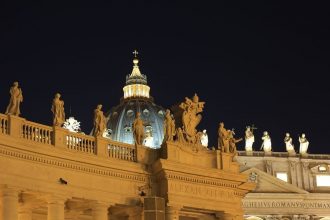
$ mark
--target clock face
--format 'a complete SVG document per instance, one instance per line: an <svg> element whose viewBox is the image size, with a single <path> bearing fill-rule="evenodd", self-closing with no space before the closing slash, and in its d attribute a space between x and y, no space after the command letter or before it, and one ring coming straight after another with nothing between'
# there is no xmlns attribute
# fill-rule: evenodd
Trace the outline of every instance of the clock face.
<svg viewBox="0 0 330 220"><path fill-rule="evenodd" d="M257 180L257 175L258 177L257 173L253 172L251 174L250 172L249 179L251 182L256 182Z"/></svg>

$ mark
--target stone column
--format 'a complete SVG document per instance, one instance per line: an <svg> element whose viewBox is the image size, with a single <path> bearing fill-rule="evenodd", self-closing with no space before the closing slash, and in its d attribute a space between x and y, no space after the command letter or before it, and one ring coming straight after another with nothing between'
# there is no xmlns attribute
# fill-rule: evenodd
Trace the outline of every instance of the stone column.
<svg viewBox="0 0 330 220"><path fill-rule="evenodd" d="M17 220L18 218L18 191L13 189L3 188L5 189L1 189L0 196L2 202L1 210L0 220Z"/></svg>
<svg viewBox="0 0 330 220"><path fill-rule="evenodd" d="M98 202L96 203L95 203L92 209L92 212L93 220L108 220L108 210L109 206L107 204Z"/></svg>
<svg viewBox="0 0 330 220"><path fill-rule="evenodd" d="M47 220L64 220L64 207L65 199L62 198L52 197L47 199L49 200L47 201L48 205L48 209Z"/></svg>
<svg viewBox="0 0 330 220"><path fill-rule="evenodd" d="M166 207L165 210L165 220L179 220L179 208L175 207Z"/></svg>
<svg viewBox="0 0 330 220"><path fill-rule="evenodd" d="M18 210L18 220L32 220L32 209L29 207L23 206L21 205Z"/></svg>

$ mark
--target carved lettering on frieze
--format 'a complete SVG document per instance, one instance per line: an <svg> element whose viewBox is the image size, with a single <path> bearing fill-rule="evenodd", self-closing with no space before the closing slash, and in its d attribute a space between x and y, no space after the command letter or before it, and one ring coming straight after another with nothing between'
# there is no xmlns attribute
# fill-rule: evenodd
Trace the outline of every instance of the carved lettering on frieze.
<svg viewBox="0 0 330 220"><path fill-rule="evenodd" d="M312 208L319 209L330 209L330 202L313 202L293 201L243 201L243 208L299 208L308 209Z"/></svg>
<svg viewBox="0 0 330 220"><path fill-rule="evenodd" d="M204 198L211 198L216 200L229 201L234 201L237 196L236 197L233 191L228 191L214 188L196 185L179 183L170 183L169 186L169 192L172 192L184 194L191 196L193 195L194 196Z"/></svg>

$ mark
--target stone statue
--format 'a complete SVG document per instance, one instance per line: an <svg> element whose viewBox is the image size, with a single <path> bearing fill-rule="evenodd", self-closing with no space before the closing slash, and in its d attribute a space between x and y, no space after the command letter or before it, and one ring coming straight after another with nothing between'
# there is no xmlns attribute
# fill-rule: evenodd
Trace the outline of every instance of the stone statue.
<svg viewBox="0 0 330 220"><path fill-rule="evenodd" d="M180 143L185 143L186 142L184 136L182 128L178 127L180 128L177 128L176 133L176 140Z"/></svg>
<svg viewBox="0 0 330 220"><path fill-rule="evenodd" d="M205 102L199 102L199 98L196 93L192 99L192 100L186 97L184 102L183 102L178 106L183 110L182 117L182 122L184 133L186 140L190 143L196 144L197 142L197 132L196 128L197 126L200 122L202 118L201 114L200 114L203 110Z"/></svg>
<svg viewBox="0 0 330 220"><path fill-rule="evenodd" d="M299 137L300 146L299 153L302 154L307 154L307 153L309 142L305 136L304 132L301 136L302 137Z"/></svg>
<svg viewBox="0 0 330 220"><path fill-rule="evenodd" d="M286 133L284 140L284 144L285 142L287 152L292 152L296 151L294 149L294 145L292 143L292 138L291 138L289 133Z"/></svg>
<svg viewBox="0 0 330 220"><path fill-rule="evenodd" d="M142 119L140 118L141 114L140 112L137 112L136 117L133 123L133 135L135 143L135 144L140 145L142 145L144 137L144 123Z"/></svg>
<svg viewBox="0 0 330 220"><path fill-rule="evenodd" d="M266 151L267 153L271 152L271 139L267 131L264 131L263 134L262 138L261 138L263 141L260 151L261 150L263 149L265 153Z"/></svg>
<svg viewBox="0 0 330 220"><path fill-rule="evenodd" d="M102 105L100 103L94 111L94 124L93 133L95 137L100 136L102 137L104 132L106 129L106 125L107 121L106 118L103 113L102 109Z"/></svg>
<svg viewBox="0 0 330 220"><path fill-rule="evenodd" d="M20 103L23 102L23 97L21 88L18 87L18 82L14 82L12 87L10 89L10 95L11 95L9 103L7 107L6 112L5 114L19 116L20 114Z"/></svg>
<svg viewBox="0 0 330 220"><path fill-rule="evenodd" d="M253 148L252 147L255 140L254 138L253 129L252 131L250 126L247 126L245 132L245 150L248 151L253 151Z"/></svg>
<svg viewBox="0 0 330 220"><path fill-rule="evenodd" d="M144 147L145 146L149 146L147 147L153 148L153 137L151 131L146 131L145 134L145 138L143 142Z"/></svg>
<svg viewBox="0 0 330 220"><path fill-rule="evenodd" d="M204 129L201 136L201 142L202 146L206 147L207 149L208 145L208 136L206 132L206 129Z"/></svg>
<svg viewBox="0 0 330 220"><path fill-rule="evenodd" d="M53 101L52 105L51 110L53 114L53 125L56 126L62 126L62 125L65 121L64 100L60 100L61 95L58 93L56 93L54 98Z"/></svg>
<svg viewBox="0 0 330 220"><path fill-rule="evenodd" d="M222 122L219 123L218 134L218 149L219 149L223 152L229 152L229 145L228 132L224 127L224 123Z"/></svg>
<svg viewBox="0 0 330 220"><path fill-rule="evenodd" d="M167 109L165 114L164 127L164 141L173 141L173 137L175 134L175 122L170 113L170 111L171 110Z"/></svg>
<svg viewBox="0 0 330 220"><path fill-rule="evenodd" d="M241 139L243 138L235 139L234 136L235 134L233 130L228 130L229 147L229 153L231 153L235 156L237 155L237 151L236 144L237 143L243 140Z"/></svg>

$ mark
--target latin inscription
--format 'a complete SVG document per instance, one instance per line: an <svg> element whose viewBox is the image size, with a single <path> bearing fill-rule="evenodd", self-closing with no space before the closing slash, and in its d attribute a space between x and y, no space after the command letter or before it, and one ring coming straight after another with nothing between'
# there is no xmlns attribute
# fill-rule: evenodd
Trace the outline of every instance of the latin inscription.
<svg viewBox="0 0 330 220"><path fill-rule="evenodd" d="M330 209L330 202L311 202L305 201L307 202L299 201L244 201L243 204L243 208L304 208L311 208L326 209Z"/></svg>

